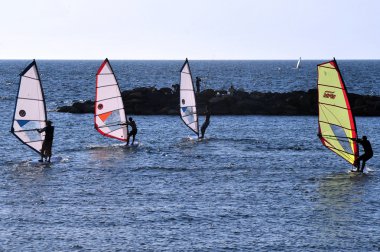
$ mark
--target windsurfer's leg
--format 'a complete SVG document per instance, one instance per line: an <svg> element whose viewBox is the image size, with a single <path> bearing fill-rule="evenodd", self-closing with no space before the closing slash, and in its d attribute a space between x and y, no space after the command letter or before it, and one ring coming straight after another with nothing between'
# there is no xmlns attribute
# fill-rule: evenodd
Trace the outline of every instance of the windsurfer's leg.
<svg viewBox="0 0 380 252"><path fill-rule="evenodd" d="M366 160L364 159L362 162L362 166L360 171L363 172L365 167Z"/></svg>
<svg viewBox="0 0 380 252"><path fill-rule="evenodd" d="M127 136L127 140L126 138L127 145L129 145L130 134L128 132Z"/></svg>
<svg viewBox="0 0 380 252"><path fill-rule="evenodd" d="M133 146L135 139L135 135L137 134L133 134L132 144Z"/></svg>
<svg viewBox="0 0 380 252"><path fill-rule="evenodd" d="M205 125L202 125L201 130L201 138L204 138L205 130L207 129L203 126Z"/></svg>
<svg viewBox="0 0 380 252"><path fill-rule="evenodd" d="M47 142L45 152L44 151L45 160L46 162L50 162L50 158L52 154L52 142L48 141L50 142Z"/></svg>
<svg viewBox="0 0 380 252"><path fill-rule="evenodd" d="M356 165L355 165L357 169L358 173L361 169L360 168L360 160L361 162L364 158L364 154L360 156L356 161Z"/></svg>
<svg viewBox="0 0 380 252"><path fill-rule="evenodd" d="M41 160L40 158L39 162L43 162L44 156L45 158L44 152L45 154L45 143L43 143L41 150Z"/></svg>
<svg viewBox="0 0 380 252"><path fill-rule="evenodd" d="M368 156L364 156L363 159L362 163L361 172L363 172L365 167L366 161L369 160Z"/></svg>

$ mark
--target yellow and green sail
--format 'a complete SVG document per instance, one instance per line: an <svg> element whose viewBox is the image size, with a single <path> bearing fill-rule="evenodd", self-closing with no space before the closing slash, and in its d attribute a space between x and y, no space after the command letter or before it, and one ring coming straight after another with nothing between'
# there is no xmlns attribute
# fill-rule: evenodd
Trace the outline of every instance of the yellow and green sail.
<svg viewBox="0 0 380 252"><path fill-rule="evenodd" d="M334 58L334 60L327 62L318 65L318 99L319 115L318 119L319 127L319 136L323 145L352 164L353 165L359 154L357 143L351 139L353 138L357 138L357 133L355 119L352 113L345 85L337 64Z"/></svg>

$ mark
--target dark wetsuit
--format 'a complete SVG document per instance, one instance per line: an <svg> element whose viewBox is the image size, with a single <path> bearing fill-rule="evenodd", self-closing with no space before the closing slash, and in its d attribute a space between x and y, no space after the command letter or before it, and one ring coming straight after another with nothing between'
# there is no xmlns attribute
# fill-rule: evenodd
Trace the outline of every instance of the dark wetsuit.
<svg viewBox="0 0 380 252"><path fill-rule="evenodd" d="M359 170L360 165L360 161L362 161L362 166L360 171L363 172L365 165L366 161L373 157L373 151L371 145L369 141L365 139L357 139L356 142L362 145L364 152L364 154L362 155L356 160L358 169Z"/></svg>
<svg viewBox="0 0 380 252"><path fill-rule="evenodd" d="M200 93L200 85L201 79L202 78L196 77L196 83L197 93Z"/></svg>
<svg viewBox="0 0 380 252"><path fill-rule="evenodd" d="M137 127L135 121L132 120L132 121L127 122L127 125L131 126L132 129L131 130L128 134L127 139L127 146L129 143L129 141L131 134L133 138L132 141L132 146L135 140L135 137L137 133Z"/></svg>
<svg viewBox="0 0 380 252"><path fill-rule="evenodd" d="M37 131L41 133L44 132L45 132L45 138L43 142L41 151L41 155L45 157L45 158L50 157L51 157L52 153L52 146L54 134L54 126L46 126L46 127L40 130Z"/></svg>
<svg viewBox="0 0 380 252"><path fill-rule="evenodd" d="M201 138L204 138L204 134L210 122L210 114L208 114L206 115L206 119L205 121L201 127Z"/></svg>

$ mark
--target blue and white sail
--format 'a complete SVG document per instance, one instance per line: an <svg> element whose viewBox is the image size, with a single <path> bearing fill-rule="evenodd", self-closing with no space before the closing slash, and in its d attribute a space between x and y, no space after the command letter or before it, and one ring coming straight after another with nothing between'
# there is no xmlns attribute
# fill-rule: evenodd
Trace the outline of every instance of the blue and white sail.
<svg viewBox="0 0 380 252"><path fill-rule="evenodd" d="M199 127L197 109L193 82L190 68L189 63L187 58L181 70L180 85L180 114L183 121L193 132L199 136Z"/></svg>
<svg viewBox="0 0 380 252"><path fill-rule="evenodd" d="M39 133L36 129L41 129L45 127L47 118L45 101L42 87L39 73L36 62L34 61L28 65L20 75L20 80L12 125L11 129L11 133L15 135L19 140L40 154L41 152L42 144L45 138L45 132Z"/></svg>

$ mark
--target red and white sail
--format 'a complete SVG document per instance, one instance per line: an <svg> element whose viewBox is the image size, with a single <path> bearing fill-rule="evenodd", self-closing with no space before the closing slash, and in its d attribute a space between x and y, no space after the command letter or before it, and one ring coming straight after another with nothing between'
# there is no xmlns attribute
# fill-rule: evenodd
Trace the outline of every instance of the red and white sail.
<svg viewBox="0 0 380 252"><path fill-rule="evenodd" d="M95 105L94 124L98 132L105 136L117 139L121 141L126 141L128 133L128 129L126 124L126 116L119 86L109 61L106 58L98 70L96 77L96 92Z"/></svg>

